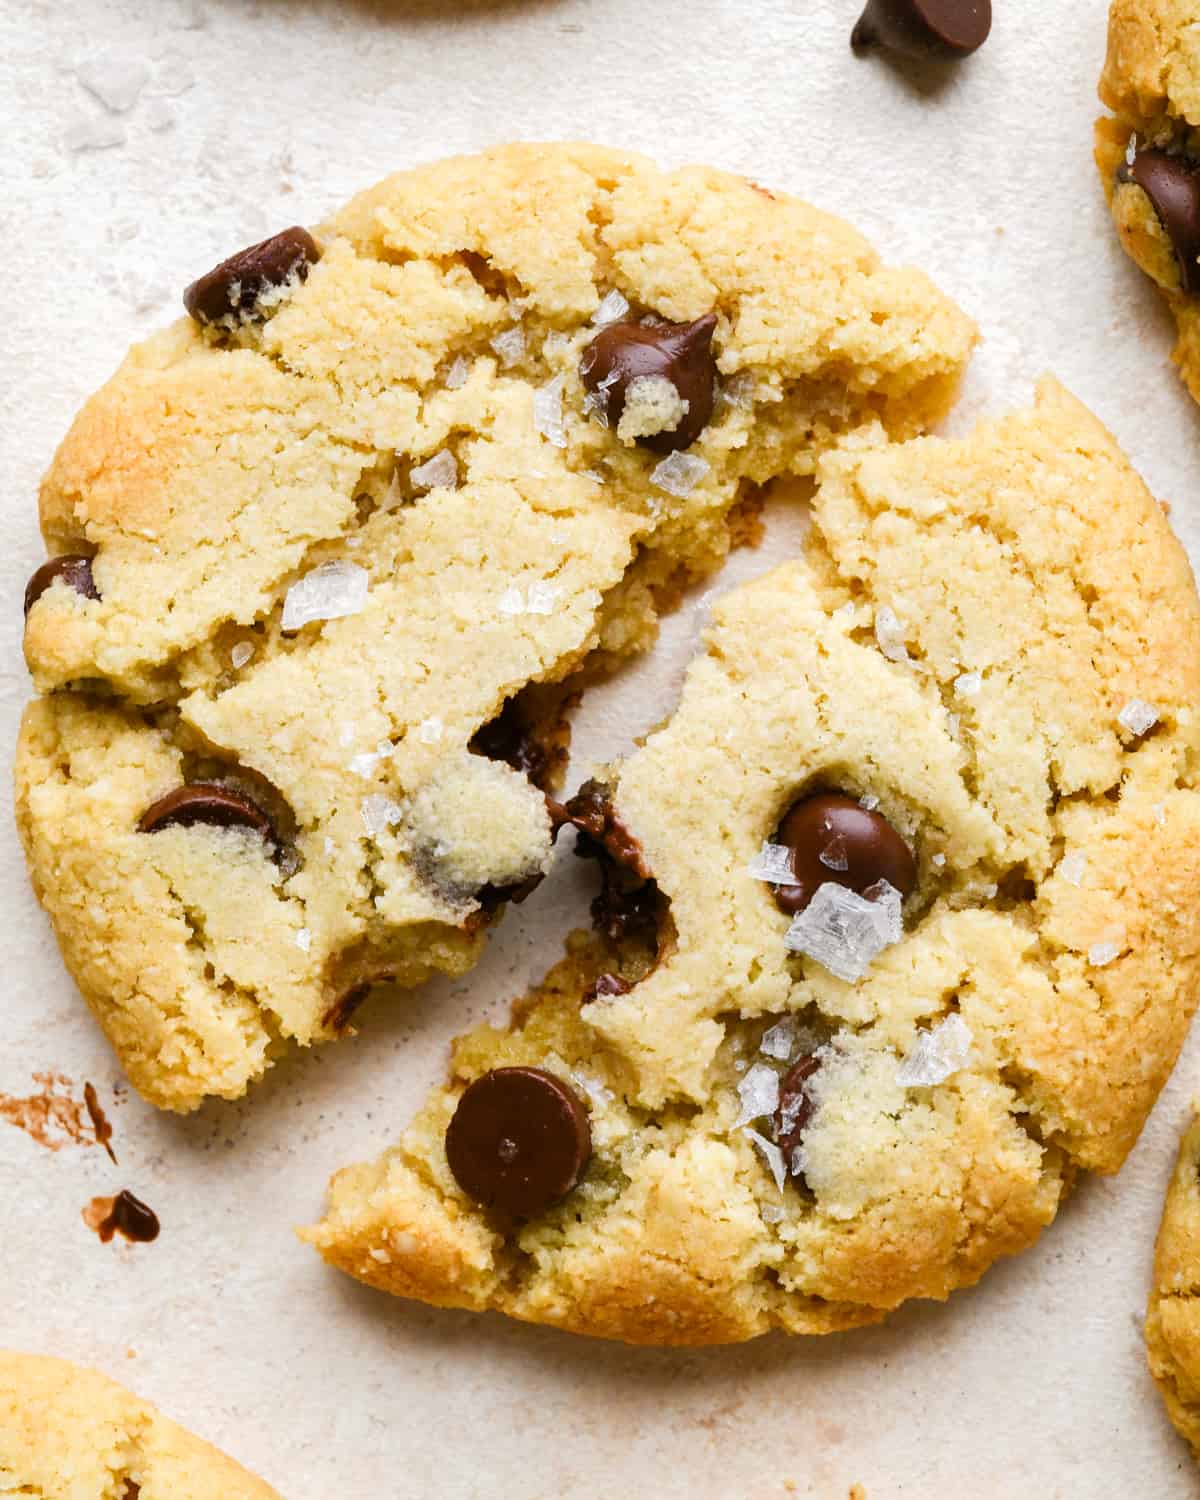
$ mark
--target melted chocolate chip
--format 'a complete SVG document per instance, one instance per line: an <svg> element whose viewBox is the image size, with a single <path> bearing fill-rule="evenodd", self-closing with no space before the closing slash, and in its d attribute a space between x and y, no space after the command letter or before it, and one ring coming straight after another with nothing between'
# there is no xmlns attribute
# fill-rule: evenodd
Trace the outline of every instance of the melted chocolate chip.
<svg viewBox="0 0 1200 1500"><path fill-rule="evenodd" d="M309 266L320 259L320 250L312 236L304 228L293 226L264 241L240 251L188 286L183 297L185 308L196 321L204 325L221 324L227 320L250 321L266 316L266 312L259 304L265 293L283 285L295 274L301 281L307 277Z"/></svg>
<svg viewBox="0 0 1200 1500"><path fill-rule="evenodd" d="M1132 163L1123 163L1117 174L1119 182L1136 184L1146 193L1172 245L1178 263L1182 288L1189 293L1200 289L1200 164L1180 155L1173 155L1158 149L1139 149Z"/></svg>
<svg viewBox="0 0 1200 1500"><path fill-rule="evenodd" d="M584 857L595 857L600 850L615 862L629 869L641 879L648 880L652 874L644 859L640 844L613 810L610 790L598 781L590 780L562 807L562 822L570 822L592 841L590 845L583 841L578 851Z"/></svg>
<svg viewBox="0 0 1200 1500"><path fill-rule="evenodd" d="M333 1003L328 1006L322 1016L322 1026L336 1032L343 1031L349 1024L355 1014L366 1000L375 986L392 982L396 976L389 970L375 973L364 979L359 979L344 991Z"/></svg>
<svg viewBox="0 0 1200 1500"><path fill-rule="evenodd" d="M793 1172L793 1156L812 1117L815 1106L808 1090L809 1081L821 1066L818 1057L810 1054L799 1059L781 1079L779 1103L774 1119L776 1140L783 1154L787 1170L798 1176L803 1175Z"/></svg>
<svg viewBox="0 0 1200 1500"><path fill-rule="evenodd" d="M605 418L613 429L619 425L631 384L638 379L661 378L671 382L688 408L674 428L637 438L642 445L660 454L687 448L696 440L712 415L716 366L711 347L717 316L711 313L688 324L659 323L647 326L635 323L613 323L604 328L585 350L579 369L585 388L602 399Z"/></svg>
<svg viewBox="0 0 1200 1500"><path fill-rule="evenodd" d="M992 20L991 0L869 0L851 36L851 46L859 53L876 46L913 59L956 59L965 57L983 45L990 32Z"/></svg>
<svg viewBox="0 0 1200 1500"><path fill-rule="evenodd" d="M486 1208L524 1219L540 1213L574 1189L589 1159L591 1146L589 1116L581 1100L565 1082L545 1070L529 1067L507 1067L491 1071L475 1081L464 1091L445 1135L447 1163L464 1192Z"/></svg>
<svg viewBox="0 0 1200 1500"><path fill-rule="evenodd" d="M199 823L223 827L243 827L259 833L272 842L277 842L273 826L266 813L250 798L242 793L217 783L195 782L181 786L157 800L144 811L138 823L138 831L152 834L170 826L191 826Z"/></svg>
<svg viewBox="0 0 1200 1500"><path fill-rule="evenodd" d="M540 711L521 695L507 700L497 717L481 727L470 741L470 750L492 760L505 763L527 776L534 786L544 792L556 784L569 758L571 726L566 714L580 702L580 694L566 695L550 712Z"/></svg>
<svg viewBox="0 0 1200 1500"><path fill-rule="evenodd" d="M86 599L99 600L100 596L94 582L91 559L83 555L65 554L51 559L44 563L32 574L26 587L24 598L24 612L26 617L33 605L55 581L59 580Z"/></svg>
<svg viewBox="0 0 1200 1500"><path fill-rule="evenodd" d="M127 1190L122 1190L113 1198L95 1198L84 1212L84 1219L104 1243L108 1243L118 1233L131 1242L148 1243L156 1240L160 1232L160 1223L155 1213L143 1202Z"/></svg>
<svg viewBox="0 0 1200 1500"><path fill-rule="evenodd" d="M822 883L834 882L862 894L884 879L906 898L916 885L916 863L909 847L883 815L865 808L852 798L836 793L816 793L797 800L786 814L777 831L777 842L792 850L796 883L777 887L776 900L781 909L792 915L805 909Z"/></svg>

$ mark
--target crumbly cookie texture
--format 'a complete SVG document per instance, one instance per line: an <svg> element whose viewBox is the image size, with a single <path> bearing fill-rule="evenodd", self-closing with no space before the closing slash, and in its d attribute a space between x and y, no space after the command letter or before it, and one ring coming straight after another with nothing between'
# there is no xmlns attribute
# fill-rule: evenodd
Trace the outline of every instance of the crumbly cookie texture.
<svg viewBox="0 0 1200 1500"><path fill-rule="evenodd" d="M1172 1422L1200 1459L1200 1115L1195 1115L1183 1135L1175 1169L1168 1189L1156 1245L1153 1280L1145 1326L1148 1363Z"/></svg>
<svg viewBox="0 0 1200 1500"><path fill-rule="evenodd" d="M862 435L821 460L808 555L723 598L673 718L626 763L607 772L610 848L636 847L658 910L654 941L632 935L611 889L595 908L601 931L574 936L567 957L502 1030L485 1027L456 1043L450 1077L388 1154L335 1176L326 1218L304 1234L332 1264L383 1290L439 1304L482 1309L632 1343L695 1344L741 1341L775 1327L812 1334L877 1320L908 1297L942 1298L1038 1237L1079 1169L1119 1168L1174 1061L1193 1010L1200 971L1200 797L1196 789L1200 614L1188 562L1155 502L1104 428L1054 381L1043 382L1035 404L956 442L926 439L896 446ZM891 942L856 983L784 945L790 927L761 865L786 809L815 788L835 789L876 808L916 856L916 879ZM525 1222L484 1211L459 1188L443 1140L466 1087L490 1069L536 1067L571 1085L590 1110L591 1159L571 1193ZM836 873L858 852L832 844L821 857Z"/></svg>
<svg viewBox="0 0 1200 1500"><path fill-rule="evenodd" d="M1191 394L1200 401L1200 293L1183 287L1178 253L1169 228L1146 191L1129 172L1138 151L1163 151L1190 170L1200 162L1200 5L1194 0L1114 0L1110 11L1107 56L1100 83L1100 98L1113 113L1096 121L1095 157L1123 246L1132 259L1161 289L1177 322L1178 340L1173 357ZM1179 201L1175 221L1177 228L1195 227L1199 196L1192 205ZM1182 199L1191 198L1194 189L1184 178Z"/></svg>
<svg viewBox="0 0 1200 1500"><path fill-rule="evenodd" d="M213 1447L172 1422L151 1406L101 1374L58 1359L0 1351L0 1491L41 1500L222 1500L278 1500L276 1491Z"/></svg>
<svg viewBox="0 0 1200 1500"><path fill-rule="evenodd" d="M239 321L247 280L193 298L213 322L182 321L140 346L78 417L43 483L40 514L48 547L71 566L31 591L25 653L40 692L24 719L16 765L17 817L38 895L50 914L67 963L141 1093L160 1106L187 1111L208 1095L239 1096L287 1038L309 1044L342 1031L364 986L385 976L405 986L473 963L494 909L540 876L552 836L542 794L521 771L480 760L473 739L509 705L553 727L552 684L649 645L664 589L717 567L730 545L729 515L777 476L806 475L841 435L879 419L897 438L915 434L946 408L975 337L972 323L916 271L886 269L853 229L807 206L705 168L666 173L644 160L586 146L511 147L402 174L359 196L310 238L296 230L240 259L286 279ZM632 430L621 434L581 383L580 360L604 322L700 320L712 343L689 353L692 401L664 402L662 378L630 402ZM139 833L138 820L156 800L197 779L236 789L271 817L277 838L202 817ZM669 424L705 413L716 377L716 405L687 451L672 452Z"/></svg>

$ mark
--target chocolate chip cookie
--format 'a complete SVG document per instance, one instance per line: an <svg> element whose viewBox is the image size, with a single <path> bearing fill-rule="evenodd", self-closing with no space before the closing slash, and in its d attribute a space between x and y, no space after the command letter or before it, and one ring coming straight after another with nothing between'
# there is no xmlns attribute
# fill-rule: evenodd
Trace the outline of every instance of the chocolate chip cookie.
<svg viewBox="0 0 1200 1500"><path fill-rule="evenodd" d="M1195 1115L1183 1135L1176 1166L1168 1189L1155 1252L1153 1281L1146 1318L1145 1333L1148 1362L1172 1423L1200 1458L1200 1274L1200 1115Z"/></svg>
<svg viewBox="0 0 1200 1500"><path fill-rule="evenodd" d="M334 1266L392 1293L644 1344L730 1343L776 1328L814 1334L876 1321L909 1297L942 1298L1038 1238L1079 1170L1115 1172L1131 1147L1183 1041L1200 977L1200 792L1197 787L1200 610L1187 560L1155 502L1104 428L1056 383L1043 382L1034 408L983 426L968 440L885 444L882 432L854 436L821 460L807 555L724 597L672 720L624 764L602 771L563 809L598 877L593 925L505 1028L484 1027L457 1042L450 1079L383 1159L338 1174L324 1221L304 1234Z"/></svg>
<svg viewBox="0 0 1200 1500"><path fill-rule="evenodd" d="M279 1500L274 1490L219 1451L166 1418L153 1407L99 1373L57 1359L0 1351L0 1490L7 1494L36 1496L48 1500L166 1500Z"/></svg>
<svg viewBox="0 0 1200 1500"><path fill-rule="evenodd" d="M1200 5L1196 0L1114 0L1110 13L1107 57L1100 85L1101 99L1114 113L1096 122L1095 157L1123 246L1131 258L1160 288L1177 320L1178 340L1173 356L1192 395L1200 401Z"/></svg>
<svg viewBox="0 0 1200 1500"><path fill-rule="evenodd" d="M644 160L588 146L511 147L402 174L361 195L315 232L293 226L202 274L183 295L189 316L137 348L78 417L42 484L41 521L51 555L27 589L26 655L40 695L25 715L16 761L17 815L33 878L71 971L140 1091L157 1105L187 1111L208 1095L239 1096L287 1040L308 1044L342 1034L371 985L468 969L500 907L531 890L549 861L556 810L545 799L565 758L565 705L581 674L649 645L661 601L686 577L715 569L730 546L729 515L778 476L811 475L820 454L865 422L911 437L946 408L975 336L971 322L918 272L885 268L853 229L803 204L709 169L662 172Z"/></svg>

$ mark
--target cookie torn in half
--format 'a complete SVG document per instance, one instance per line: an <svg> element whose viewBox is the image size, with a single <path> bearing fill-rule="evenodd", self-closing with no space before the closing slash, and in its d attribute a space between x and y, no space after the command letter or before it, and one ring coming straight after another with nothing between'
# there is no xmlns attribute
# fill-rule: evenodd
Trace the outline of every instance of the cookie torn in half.
<svg viewBox="0 0 1200 1500"><path fill-rule="evenodd" d="M593 926L503 1028L483 1027L456 1043L450 1075L390 1152L334 1176L326 1218L304 1234L330 1263L379 1289L437 1304L483 1310L631 1343L681 1345L742 1341L773 1328L815 1334L875 1321L910 1297L942 1298L1038 1238L1079 1170L1118 1170L1174 1061L1192 1013L1200 969L1200 794L1196 787L1200 612L1187 559L1155 502L1102 425L1050 379L1031 408L981 426L967 441L851 439L821 461L807 556L724 596L670 722L566 805L601 879Z"/></svg>
<svg viewBox="0 0 1200 1500"><path fill-rule="evenodd" d="M719 565L730 545L731 517L777 476L810 476L821 453L854 429L880 420L894 437L913 436L946 409L975 337L972 323L920 273L886 268L852 228L801 203L702 167L664 173L645 160L587 146L517 146L403 173L364 193L313 234L295 227L228 259L187 288L189 317L140 345L78 417L42 484L40 520L52 558L29 580L25 651L40 694L24 717L16 763L17 816L33 879L69 968L139 1091L158 1106L189 1111L210 1095L238 1097L287 1041L309 1044L345 1033L370 986L468 970L499 907L526 894L546 871L554 828L545 797L565 759L565 701L579 672L648 647L663 596Z"/></svg>

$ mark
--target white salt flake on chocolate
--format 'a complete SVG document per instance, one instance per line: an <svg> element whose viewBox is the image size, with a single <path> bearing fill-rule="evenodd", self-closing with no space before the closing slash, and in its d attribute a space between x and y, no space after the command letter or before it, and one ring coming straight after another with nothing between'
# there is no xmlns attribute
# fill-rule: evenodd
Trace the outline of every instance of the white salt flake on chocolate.
<svg viewBox="0 0 1200 1500"><path fill-rule="evenodd" d="M603 297L591 319L593 326L600 327L624 320L630 312L630 303L618 289L612 289Z"/></svg>
<svg viewBox="0 0 1200 1500"><path fill-rule="evenodd" d="M762 1054L780 1061L788 1061L797 1045L797 1024L794 1018L786 1017L764 1032L760 1044Z"/></svg>
<svg viewBox="0 0 1200 1500"><path fill-rule="evenodd" d="M817 853L820 864L837 873L845 873L849 868L848 854L845 839L840 835L834 834Z"/></svg>
<svg viewBox="0 0 1200 1500"><path fill-rule="evenodd" d="M230 659L234 669L240 669L246 665L254 655L254 646L248 642L238 642L231 648Z"/></svg>
<svg viewBox="0 0 1200 1500"><path fill-rule="evenodd" d="M815 960L837 977L849 983L857 982L865 976L875 958L887 947L899 941L903 934L900 892L883 880L874 889L880 894L874 902L836 883L826 882L820 886L807 907L795 917L784 938L785 947Z"/></svg>
<svg viewBox="0 0 1200 1500"><path fill-rule="evenodd" d="M444 730L443 721L437 717L432 717L422 721L418 728L418 738L421 743L428 744L438 743L442 738Z"/></svg>
<svg viewBox="0 0 1200 1500"><path fill-rule="evenodd" d="M309 623L340 618L358 613L365 605L369 589L369 573L357 564L334 560L322 564L307 573L289 588L285 599L281 627L284 632L296 631Z"/></svg>
<svg viewBox="0 0 1200 1500"><path fill-rule="evenodd" d="M404 818L403 808L391 798L380 794L373 794L363 799L360 810L364 827L370 836L375 837L399 823Z"/></svg>
<svg viewBox="0 0 1200 1500"><path fill-rule="evenodd" d="M982 673L976 670L960 674L954 681L953 685L955 693L962 697L969 698L975 697L980 693L982 686Z"/></svg>
<svg viewBox="0 0 1200 1500"><path fill-rule="evenodd" d="M1078 887L1082 886L1087 864L1087 855L1081 851L1075 851L1065 856L1060 862L1058 869L1063 879L1073 886Z"/></svg>
<svg viewBox="0 0 1200 1500"><path fill-rule="evenodd" d="M567 442L563 414L563 395L565 376L559 375L535 390L533 398L534 422L536 429L549 443L558 448L566 448Z"/></svg>
<svg viewBox="0 0 1200 1500"><path fill-rule="evenodd" d="M779 1074L767 1064L755 1062L736 1085L741 1103L741 1110L734 1122L735 1129L757 1118L773 1115L779 1106Z"/></svg>
<svg viewBox="0 0 1200 1500"><path fill-rule="evenodd" d="M1143 737L1159 722L1159 713L1154 706L1140 699L1133 699L1126 703L1117 716L1120 723L1130 734L1138 738Z"/></svg>
<svg viewBox="0 0 1200 1500"><path fill-rule="evenodd" d="M700 457L677 450L664 458L650 474L651 483L661 490L679 498L688 498L711 471L708 463Z"/></svg>
<svg viewBox="0 0 1200 1500"><path fill-rule="evenodd" d="M929 1030L920 1033L914 1046L897 1069L897 1082L902 1088L931 1087L942 1083L967 1065L973 1046L973 1033L959 1014L951 1014Z"/></svg>
<svg viewBox="0 0 1200 1500"><path fill-rule="evenodd" d="M497 334L488 342L497 355L503 368L510 368L522 359L526 349L526 336L523 327L519 324Z"/></svg>
<svg viewBox="0 0 1200 1500"><path fill-rule="evenodd" d="M296 946L306 953L310 950L312 941L311 932L308 928L300 928L295 935L295 940Z"/></svg>
<svg viewBox="0 0 1200 1500"><path fill-rule="evenodd" d="M1089 965L1097 968L1107 966L1116 960L1121 954L1122 946L1119 942L1110 940L1091 945L1088 950L1087 957Z"/></svg>
<svg viewBox="0 0 1200 1500"><path fill-rule="evenodd" d="M424 463L410 470L410 480L414 486L427 490L456 487L458 483L458 466L453 454L447 449L443 448Z"/></svg>
<svg viewBox="0 0 1200 1500"><path fill-rule="evenodd" d="M76 65L75 75L82 86L113 113L122 114L132 110L150 77L149 70L142 58L114 50L104 50Z"/></svg>
<svg viewBox="0 0 1200 1500"><path fill-rule="evenodd" d="M794 851L786 846L774 843L764 842L759 854L748 864L747 871L753 878L774 884L790 884L795 882Z"/></svg>
<svg viewBox="0 0 1200 1500"><path fill-rule="evenodd" d="M787 1174L782 1151L779 1146L752 1129L746 1129L744 1133L754 1144L764 1159L775 1181L777 1188L782 1192L785 1186Z"/></svg>
<svg viewBox="0 0 1200 1500"><path fill-rule="evenodd" d="M879 807L880 803L879 797L873 794L866 794L859 799L859 805L864 809L868 811L874 811Z"/></svg>
<svg viewBox="0 0 1200 1500"><path fill-rule="evenodd" d="M876 610L874 628L877 645L884 656L893 662L902 663L910 661L910 657L905 640L905 626L891 606L885 605Z"/></svg>
<svg viewBox="0 0 1200 1500"><path fill-rule="evenodd" d="M457 355L451 364L446 374L444 381L445 388L449 390L458 390L466 384L470 376L472 366L465 356Z"/></svg>
<svg viewBox="0 0 1200 1500"><path fill-rule="evenodd" d="M108 117L78 114L68 125L63 136L63 144L68 151L77 152L108 149L124 144L127 138L125 128L118 120Z"/></svg>

